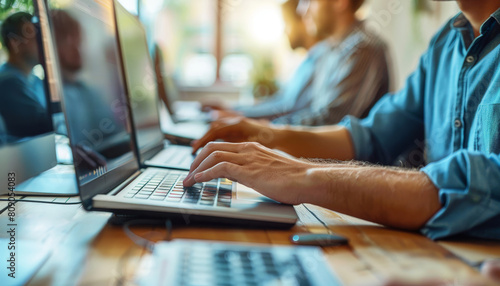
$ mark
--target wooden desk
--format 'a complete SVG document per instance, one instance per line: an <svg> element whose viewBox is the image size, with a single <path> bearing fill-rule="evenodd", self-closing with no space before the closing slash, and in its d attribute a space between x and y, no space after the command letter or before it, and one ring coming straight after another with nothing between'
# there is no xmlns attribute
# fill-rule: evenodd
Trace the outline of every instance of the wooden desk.
<svg viewBox="0 0 500 286"><path fill-rule="evenodd" d="M487 285L487 281L473 268L464 261L472 256L476 262L486 258L500 257L500 243L488 241L449 241L438 243L432 241L417 233L402 232L336 213L317 207L308 205L308 208L327 224L332 231L349 238L350 242L349 246L328 247L324 249L328 262L341 281L346 285L375 285L386 279L401 277L408 279L419 279L432 278L455 279L461 282L471 279L476 279ZM80 205L52 205L18 202L16 218L19 226L18 239L38 241L51 248L52 254L28 285L117 285L118 279L133 276L135 267L141 259L148 256L147 252L133 244L121 227L107 224L110 214L94 212L90 213L84 211ZM289 245L289 236L298 231L325 232L324 226L303 206L296 206L301 221L291 230L249 229L206 226L174 226L172 234L173 238L178 238L265 243L279 245ZM162 239L167 233L163 227L133 227L134 232L154 240ZM7 222L7 216L5 212L0 215L0 238L7 238L4 228ZM464 256L459 258L454 252Z"/></svg>

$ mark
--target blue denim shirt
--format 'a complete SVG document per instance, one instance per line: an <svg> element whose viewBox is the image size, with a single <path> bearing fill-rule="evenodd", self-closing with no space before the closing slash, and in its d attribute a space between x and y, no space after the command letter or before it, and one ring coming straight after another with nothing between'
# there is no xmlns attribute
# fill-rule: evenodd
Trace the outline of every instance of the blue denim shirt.
<svg viewBox="0 0 500 286"><path fill-rule="evenodd" d="M342 39L327 38L328 49L317 62L314 74L314 79L311 83L308 105L301 109L273 120L272 123L279 124L314 126L319 126L337 124L347 115L352 115L358 117L365 117L373 105L385 94L389 91L389 69L386 43L380 37L369 30L363 22L356 22Z"/></svg>
<svg viewBox="0 0 500 286"><path fill-rule="evenodd" d="M21 138L39 135L52 130L48 113L44 90L42 81L34 75L26 76L18 69L7 63L0 66L0 116L2 117L5 129L2 136L4 141L14 141Z"/></svg>
<svg viewBox="0 0 500 286"><path fill-rule="evenodd" d="M480 36L474 39L472 27L463 14L457 15L434 36L426 53L422 56L418 68L407 80L406 87L392 96L383 97L365 120L359 120L351 117L345 118L342 124L350 130L355 147L357 159L378 163L389 164L403 151L420 139L425 139L425 153L427 166L420 170L427 175L439 190L439 198L443 208L425 224L421 232L431 238L436 239L457 234L465 234L478 237L500 239L500 8L481 27Z"/></svg>

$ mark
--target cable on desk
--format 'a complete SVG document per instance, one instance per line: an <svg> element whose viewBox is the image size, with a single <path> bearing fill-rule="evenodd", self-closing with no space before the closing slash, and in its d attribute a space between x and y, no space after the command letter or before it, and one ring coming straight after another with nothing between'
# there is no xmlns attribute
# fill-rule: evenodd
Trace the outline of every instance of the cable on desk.
<svg viewBox="0 0 500 286"><path fill-rule="evenodd" d="M153 225L159 224L160 221L156 220L146 219L140 219L136 220L132 220L125 223L123 227L124 231L129 238L137 245L146 248L152 252L155 242L154 242L136 234L130 229L131 226L136 225L142 225L146 224ZM170 241L171 239L172 227L172 223L170 219L167 219L165 222L161 221L161 223L165 225L167 232L165 239L166 241Z"/></svg>
<svg viewBox="0 0 500 286"><path fill-rule="evenodd" d="M134 243L120 258L118 264L118 276L116 281L116 285L119 286L127 285L127 275L126 271L128 262L134 246L138 246L142 248L152 252L155 242L152 241L144 237L137 235L129 228L134 225L142 225L146 224L151 225L161 225L164 223L167 231L165 239L167 241L171 241L172 231L172 223L170 219L167 219L165 222L157 220L147 219L139 219L137 220L132 220L127 222L123 225L123 229L126 234Z"/></svg>
<svg viewBox="0 0 500 286"><path fill-rule="evenodd" d="M329 234L336 234L332 232L329 228L325 222L324 222L312 211L304 204L303 205L309 212L309 213L315 217L327 230Z"/></svg>

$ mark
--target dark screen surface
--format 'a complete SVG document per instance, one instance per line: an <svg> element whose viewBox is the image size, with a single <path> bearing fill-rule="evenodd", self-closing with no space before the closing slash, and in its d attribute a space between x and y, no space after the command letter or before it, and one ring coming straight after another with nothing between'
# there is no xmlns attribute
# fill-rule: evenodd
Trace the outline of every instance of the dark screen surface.
<svg viewBox="0 0 500 286"><path fill-rule="evenodd" d="M148 49L145 31L142 25L136 17L128 12L124 7L117 3L116 6L116 12L120 44L127 82L129 98L132 112L135 131L137 135L137 142L142 161L149 159L144 157L147 152L153 148L163 145L164 136L160 128L158 108L158 99L156 77L151 58Z"/></svg>
<svg viewBox="0 0 500 286"><path fill-rule="evenodd" d="M49 0L50 17L54 34L62 81L63 99L70 142L73 154L75 169L84 206L93 195L109 191L139 168L133 149L130 118L126 97L117 40L113 4L113 0Z"/></svg>

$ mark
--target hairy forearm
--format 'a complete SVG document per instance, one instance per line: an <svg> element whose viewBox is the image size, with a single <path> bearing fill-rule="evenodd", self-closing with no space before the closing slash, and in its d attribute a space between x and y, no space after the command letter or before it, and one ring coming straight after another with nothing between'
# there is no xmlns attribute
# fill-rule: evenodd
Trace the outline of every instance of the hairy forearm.
<svg viewBox="0 0 500 286"><path fill-rule="evenodd" d="M327 127L311 128L292 127L274 128L274 139L268 147L278 149L297 157L312 158L334 159L339 160L350 160L354 159L354 147L348 130L340 126L331 126Z"/></svg>
<svg viewBox="0 0 500 286"><path fill-rule="evenodd" d="M302 202L315 204L324 207L352 216L393 227L412 230L418 230L441 208L437 189L424 173L416 171L397 170L378 167L342 167L319 168L311 170L309 174L310 179L319 182L316 188L311 190L301 198Z"/></svg>

